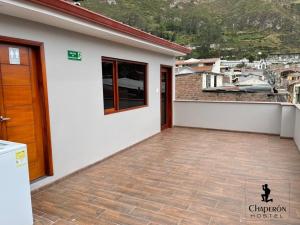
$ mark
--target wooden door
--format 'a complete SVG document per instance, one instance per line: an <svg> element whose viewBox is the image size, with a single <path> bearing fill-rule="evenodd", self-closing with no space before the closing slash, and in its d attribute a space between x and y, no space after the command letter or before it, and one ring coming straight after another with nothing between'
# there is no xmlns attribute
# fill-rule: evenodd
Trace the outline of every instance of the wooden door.
<svg viewBox="0 0 300 225"><path fill-rule="evenodd" d="M28 150L29 169L31 181L46 175L45 157L43 131L43 123L41 101L38 84L37 69L37 52L33 49L28 47L5 44L0 44L0 122L1 126L0 135L1 139L10 141L23 143L27 144Z"/></svg>
<svg viewBox="0 0 300 225"><path fill-rule="evenodd" d="M162 130L173 127L172 126L172 68L170 67L161 67L161 128Z"/></svg>

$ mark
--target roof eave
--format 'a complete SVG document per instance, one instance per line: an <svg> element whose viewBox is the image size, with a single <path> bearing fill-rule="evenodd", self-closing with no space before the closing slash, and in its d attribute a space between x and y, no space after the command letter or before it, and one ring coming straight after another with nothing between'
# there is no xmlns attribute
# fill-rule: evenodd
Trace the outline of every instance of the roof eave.
<svg viewBox="0 0 300 225"><path fill-rule="evenodd" d="M86 9L61 0L26 0L26 1L43 6L50 8L56 11L64 13L71 16L76 17L95 24L114 30L132 37L134 37L144 41L170 49L179 53L179 55L183 55L191 53L191 49L185 47L175 43L166 40L145 32L122 23L109 18Z"/></svg>

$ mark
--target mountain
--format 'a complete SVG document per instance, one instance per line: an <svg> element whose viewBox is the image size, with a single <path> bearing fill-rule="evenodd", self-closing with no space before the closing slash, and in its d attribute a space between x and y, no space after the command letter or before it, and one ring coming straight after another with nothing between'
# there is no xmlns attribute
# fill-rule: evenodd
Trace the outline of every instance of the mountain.
<svg viewBox="0 0 300 225"><path fill-rule="evenodd" d="M193 48L193 52L189 57L211 57L218 56L231 59L244 57L258 58L258 52L262 52L263 57L270 53L281 53L300 52L300 0L83 0L82 6L94 11L161 37Z"/></svg>

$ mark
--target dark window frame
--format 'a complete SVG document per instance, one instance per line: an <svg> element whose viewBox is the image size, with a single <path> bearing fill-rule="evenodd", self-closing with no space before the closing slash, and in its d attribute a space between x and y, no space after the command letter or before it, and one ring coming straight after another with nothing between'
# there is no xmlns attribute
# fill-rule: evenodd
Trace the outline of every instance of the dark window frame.
<svg viewBox="0 0 300 225"><path fill-rule="evenodd" d="M206 83L206 88L211 88L211 82L212 84L211 79L211 75L209 74L204 75L206 76L206 81L205 79Z"/></svg>
<svg viewBox="0 0 300 225"><path fill-rule="evenodd" d="M114 99L114 107L109 109L104 109L104 114L107 115L122 112L133 110L141 108L148 107L148 63L134 61L108 57L102 57L102 61L101 63L105 62L112 63L113 65L113 79ZM144 101L145 99L145 104L143 105L122 109L119 108L119 97L118 76L118 63L121 63L119 62L127 63L136 64L145 66L144 90L145 94ZM104 103L104 95L103 97L103 105ZM103 78L103 73L102 76Z"/></svg>
<svg viewBox="0 0 300 225"><path fill-rule="evenodd" d="M217 87L217 75L214 75L214 87Z"/></svg>

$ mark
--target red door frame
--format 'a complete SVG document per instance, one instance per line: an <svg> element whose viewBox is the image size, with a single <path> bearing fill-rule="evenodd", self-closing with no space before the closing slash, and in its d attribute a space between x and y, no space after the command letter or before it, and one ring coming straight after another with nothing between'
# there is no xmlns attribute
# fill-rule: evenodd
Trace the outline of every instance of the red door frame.
<svg viewBox="0 0 300 225"><path fill-rule="evenodd" d="M166 107L166 112L167 116L166 120L166 124L162 125L161 126L161 130L164 130L168 128L172 128L173 126L173 67L171 66L165 65L161 65L160 70L160 93L161 93L162 87L161 82L162 76L162 72L167 72L167 76L166 83L167 90ZM160 102L161 106L160 111L162 110L162 105L161 94L160 96Z"/></svg>

